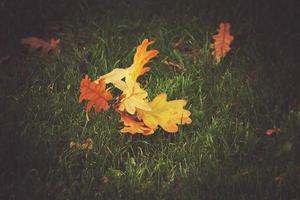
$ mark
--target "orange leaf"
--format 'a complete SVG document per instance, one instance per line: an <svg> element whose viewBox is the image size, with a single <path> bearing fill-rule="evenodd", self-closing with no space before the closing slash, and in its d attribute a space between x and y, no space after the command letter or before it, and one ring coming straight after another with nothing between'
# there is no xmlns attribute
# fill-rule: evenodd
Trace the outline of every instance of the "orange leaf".
<svg viewBox="0 0 300 200"><path fill-rule="evenodd" d="M109 107L108 101L112 99L112 96L110 92L106 91L105 87L105 83L104 79L100 79L98 83L92 82L90 78L89 78L87 74L84 79L83 78L80 84L80 92L79 103L80 103L84 100L85 100L89 101L87 105L87 111L89 112L94 104L95 106L95 112L100 112L103 108L103 110L107 110Z"/></svg>
<svg viewBox="0 0 300 200"><path fill-rule="evenodd" d="M123 133L129 133L133 134L140 133L144 135L150 135L154 133L154 130L148 127L142 122L137 120L134 116L130 116L128 115L124 112L122 112L116 109L116 111L120 114L121 118L121 122L122 120L125 126L124 128L120 130Z"/></svg>
<svg viewBox="0 0 300 200"><path fill-rule="evenodd" d="M57 47L60 42L60 39L58 39L50 38L52 39L48 42L42 39L35 37L29 37L21 39L21 44L28 45L32 48L37 49L42 49L43 54L44 53L49 53L47 52L52 51L56 50Z"/></svg>
<svg viewBox="0 0 300 200"><path fill-rule="evenodd" d="M214 55L216 59L217 63L219 63L222 57L224 57L230 50L230 44L233 42L234 38L231 34L230 36L230 23L220 23L219 29L218 30L218 34L214 35L213 38L215 41L210 47L214 49L214 50L212 53L212 55Z"/></svg>

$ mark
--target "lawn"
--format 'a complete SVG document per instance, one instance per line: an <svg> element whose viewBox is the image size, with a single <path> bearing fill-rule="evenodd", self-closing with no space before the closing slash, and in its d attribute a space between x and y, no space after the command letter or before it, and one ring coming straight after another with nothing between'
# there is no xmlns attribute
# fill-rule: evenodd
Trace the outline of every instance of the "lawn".
<svg viewBox="0 0 300 200"><path fill-rule="evenodd" d="M99 1L79 1L45 5L40 1L33 1L34 8L22 0L20 5L12 4L19 15L6 2L8 19L6 34L11 36L1 51L1 98L0 199L191 199L300 199L300 103L299 65L296 61L295 40L300 35L295 32L294 1L284 4L268 5L262 1L245 5L235 1L169 1L145 3L132 0L119 2ZM180 125L178 133L168 133L159 128L151 136L124 134L119 131L123 126L117 113L110 110L96 113L92 110L87 117L86 102L79 103L80 82L86 73L94 80L116 68L126 68L132 64L136 48L146 38L156 41L149 49L157 49L160 53L147 64L152 70L139 79L151 99L163 92L168 94L168 99L185 99L193 121L190 125ZM224 21L231 22L231 33L234 37L231 51L216 65L210 46L219 24ZM20 38L28 36L60 38L59 51L46 53L19 45ZM90 149L70 147L71 143L83 144L90 138L94 143ZM24 27L17 23L8 25L13 16L24 17ZM283 7L287 8L284 13L274 14ZM266 134L267 129L278 130L270 135ZM167 65L165 61L176 63L175 67ZM36 14L31 15L25 12L26 8ZM50 19L55 19L51 26L46 23ZM273 20L278 20L276 25L272 25Z"/></svg>

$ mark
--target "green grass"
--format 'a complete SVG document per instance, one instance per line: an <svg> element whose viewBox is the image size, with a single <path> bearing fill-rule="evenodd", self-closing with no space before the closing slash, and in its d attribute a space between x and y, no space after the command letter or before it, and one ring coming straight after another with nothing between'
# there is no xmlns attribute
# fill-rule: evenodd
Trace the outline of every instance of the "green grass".
<svg viewBox="0 0 300 200"><path fill-rule="evenodd" d="M198 199L299 199L300 182L299 171L299 141L300 109L286 110L285 92L289 86L276 82L266 77L269 67L263 55L259 53L253 38L241 39L238 34L246 29L251 29L251 24L238 21L233 22L233 34L238 36L229 55L225 57L219 65L215 65L209 47L218 24L217 20L205 21L199 16L174 16L162 15L149 16L137 13L117 18L114 14L77 16L64 19L64 32L57 34L61 39L60 54L41 55L38 51L27 53L22 72L17 65L9 69L10 74L1 78L3 109L3 138L9 140L3 147L4 164L0 174L5 183L2 188L3 196L9 199ZM155 44L150 47L159 50L159 56L150 63L151 71L140 80L146 88L151 99L161 92L166 92L169 99L188 99L187 107L192 113L193 124L180 127L179 133L169 134L159 130L150 136L121 134L119 130L122 126L117 115L111 111L89 114L90 121L86 122L85 104L78 104L79 84L81 79L80 66L87 65L88 75L94 78L106 73L117 67L127 67L131 65L135 48L145 38L155 39ZM92 138L95 143L93 150L88 151L69 148L70 141L83 142L88 138ZM181 38L199 53L193 55L172 47L172 42L177 38ZM166 58L185 67L184 73L172 71L163 62ZM265 130L274 126L280 127L283 133L270 137L264 135ZM284 179L281 183L275 180L279 175ZM255 78L250 77L252 70L256 71ZM288 61L286 65L294 65Z"/></svg>

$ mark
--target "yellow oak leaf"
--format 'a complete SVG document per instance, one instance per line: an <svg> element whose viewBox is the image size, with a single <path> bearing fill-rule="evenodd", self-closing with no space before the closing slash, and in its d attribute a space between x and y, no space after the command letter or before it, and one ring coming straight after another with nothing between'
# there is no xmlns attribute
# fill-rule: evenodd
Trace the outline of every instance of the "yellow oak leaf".
<svg viewBox="0 0 300 200"><path fill-rule="evenodd" d="M151 109L152 110L148 111L138 109L137 111L137 115L139 119L142 119L145 125L153 129L153 130L157 129L158 125L162 127L166 132L174 133L178 131L178 124L189 124L193 121L189 118L191 112L182 108L186 105L186 100L177 100L167 101L167 94L163 93L161 93L161 94L154 98L153 102L149 102L149 107L150 105Z"/></svg>
<svg viewBox="0 0 300 200"><path fill-rule="evenodd" d="M121 100L119 108L121 111L125 111L125 109L128 113L133 114L136 112L136 108L147 111L149 111L152 109L151 108L148 103L146 97L147 99L148 94L145 90L140 87L139 83L135 82L131 79L129 79L126 83L127 87L126 91L125 89L121 96L123 97Z"/></svg>

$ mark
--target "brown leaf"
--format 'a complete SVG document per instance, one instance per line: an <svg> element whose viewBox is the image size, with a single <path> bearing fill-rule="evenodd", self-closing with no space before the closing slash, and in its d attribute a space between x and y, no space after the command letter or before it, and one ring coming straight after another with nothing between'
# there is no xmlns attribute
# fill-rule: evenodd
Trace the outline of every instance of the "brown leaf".
<svg viewBox="0 0 300 200"><path fill-rule="evenodd" d="M21 40L21 44L25 45L29 45L31 48L36 49L41 49L43 53L49 53L51 51L56 51L59 43L60 43L60 39L57 39L51 38L49 42L46 41L42 39L35 37L28 37L26 38L22 38Z"/></svg>
<svg viewBox="0 0 300 200"><path fill-rule="evenodd" d="M69 145L70 148L74 148L84 150L92 150L93 148L94 142L91 138L87 138L85 142L81 144L78 142L71 141Z"/></svg>
<svg viewBox="0 0 300 200"><path fill-rule="evenodd" d="M102 176L100 179L100 183L105 184L109 182L109 180L107 176Z"/></svg>
<svg viewBox="0 0 300 200"><path fill-rule="evenodd" d="M170 61L165 60L164 63L165 64L170 68L168 69L170 69L176 72L185 72L186 70L187 69L183 66Z"/></svg>

